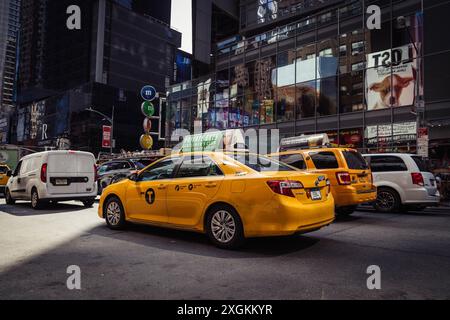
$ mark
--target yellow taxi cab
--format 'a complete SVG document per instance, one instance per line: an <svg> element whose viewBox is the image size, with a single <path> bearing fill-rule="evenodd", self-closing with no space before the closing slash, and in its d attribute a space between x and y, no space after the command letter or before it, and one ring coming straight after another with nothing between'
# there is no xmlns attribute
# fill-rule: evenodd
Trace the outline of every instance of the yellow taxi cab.
<svg viewBox="0 0 450 320"><path fill-rule="evenodd" d="M126 222L140 223L205 233L216 246L224 248L235 248L242 244L245 238L256 237L290 235L315 231L334 222L334 202L326 175L303 172L295 168L266 157L243 151L230 152L198 151L177 153L160 160L132 175L128 179L109 186L103 191L99 204L98 216L106 220L107 225L112 229L122 229Z"/></svg>
<svg viewBox="0 0 450 320"><path fill-rule="evenodd" d="M335 202L337 215L349 215L353 213L359 204L374 202L377 197L377 190L373 183L372 173L369 166L361 154L356 150L348 148L340 148L326 147L329 143L328 135L324 134L318 135L304 136L283 139L281 140L279 153L271 154L271 157L295 167L299 169L327 175L331 184L331 189Z"/></svg>
<svg viewBox="0 0 450 320"><path fill-rule="evenodd" d="M10 176L9 178L8 172L10 172L10 169L8 165L4 164L0 164L0 193L4 193L6 185L9 180Z"/></svg>

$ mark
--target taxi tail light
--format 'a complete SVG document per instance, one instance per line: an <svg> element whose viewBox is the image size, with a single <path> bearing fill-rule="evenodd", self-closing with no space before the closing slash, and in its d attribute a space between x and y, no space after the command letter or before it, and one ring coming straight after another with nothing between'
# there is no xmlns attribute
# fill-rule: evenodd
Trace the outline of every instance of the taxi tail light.
<svg viewBox="0 0 450 320"><path fill-rule="evenodd" d="M93 181L97 181L99 180L98 171L96 165L93 166L94 170L94 178L95 180Z"/></svg>
<svg viewBox="0 0 450 320"><path fill-rule="evenodd" d="M418 185L423 187L425 185L423 175L420 173L413 173L411 174L412 178L412 181L414 185Z"/></svg>
<svg viewBox="0 0 450 320"><path fill-rule="evenodd" d="M292 190L303 189L304 187L302 183L298 181L282 180L270 180L272 181L267 181L268 186L270 187L273 192L282 195L290 197L295 197Z"/></svg>
<svg viewBox="0 0 450 320"><path fill-rule="evenodd" d="M44 163L41 168L40 177L41 181L44 183L48 182L47 181L47 163Z"/></svg>
<svg viewBox="0 0 450 320"><path fill-rule="evenodd" d="M328 178L326 181L327 191L327 193L328 195L331 191L331 182Z"/></svg>
<svg viewBox="0 0 450 320"><path fill-rule="evenodd" d="M347 172L339 172L335 174L337 175L336 176L337 180L340 185L351 185L351 177L349 173Z"/></svg>

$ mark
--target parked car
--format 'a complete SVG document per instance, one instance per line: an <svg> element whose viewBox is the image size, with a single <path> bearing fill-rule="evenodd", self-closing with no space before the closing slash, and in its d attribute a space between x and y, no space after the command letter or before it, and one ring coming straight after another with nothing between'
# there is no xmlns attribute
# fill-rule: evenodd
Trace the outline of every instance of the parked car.
<svg viewBox="0 0 450 320"><path fill-rule="evenodd" d="M126 178L133 173L144 168L144 165L138 161L134 160L114 160L102 164L97 170L98 182L98 194L101 194L104 188L113 183L116 183Z"/></svg>
<svg viewBox="0 0 450 320"><path fill-rule="evenodd" d="M254 237L288 235L315 231L334 222L334 202L326 175L303 172L295 168L261 156L243 152L228 153L214 152L201 152L187 153L183 152L157 161L139 172L120 182L107 187L100 198L98 216L103 218L111 229L122 229L126 222L143 223L171 228L188 230L207 234L214 244L223 248L234 248L242 244L245 238Z"/></svg>
<svg viewBox="0 0 450 320"><path fill-rule="evenodd" d="M279 153L271 154L270 156L299 169L315 173L326 174L331 182L331 191L335 200L336 208L336 214L343 216L352 214L356 209L359 204L375 201L377 193L376 188L373 184L371 171L366 161L357 150L346 148L320 147L321 143L316 147L311 147L311 141L315 141L318 139L328 139L327 135L315 135L313 136L303 136L285 139L281 140L281 148Z"/></svg>
<svg viewBox="0 0 450 320"><path fill-rule="evenodd" d="M6 185L9 179L10 175L10 174L7 173L10 172L10 169L8 165L4 164L0 164L0 193L3 194L4 194Z"/></svg>
<svg viewBox="0 0 450 320"><path fill-rule="evenodd" d="M391 154L376 154L364 155L371 167L374 180L374 183L378 188L377 200L373 203L376 210L382 212L395 212L401 210L423 210L428 206L435 206L439 204L440 198L435 176L429 170L426 163L419 156L408 154L402 154L395 153Z"/></svg>
<svg viewBox="0 0 450 320"><path fill-rule="evenodd" d="M35 209L40 209L47 203L51 201L55 203L59 201L79 200L87 207L92 206L97 195L95 158L92 153L76 151L47 151L29 155L22 158L18 164L7 184L5 192L5 196L7 204L13 205L16 200L31 200L31 206Z"/></svg>

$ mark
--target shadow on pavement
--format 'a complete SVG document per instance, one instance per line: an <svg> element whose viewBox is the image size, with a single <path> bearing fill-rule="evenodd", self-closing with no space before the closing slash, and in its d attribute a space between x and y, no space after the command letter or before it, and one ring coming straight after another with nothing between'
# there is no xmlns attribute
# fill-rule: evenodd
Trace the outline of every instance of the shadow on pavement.
<svg viewBox="0 0 450 320"><path fill-rule="evenodd" d="M60 213L73 212L80 211L86 209L82 204L78 205L65 203L51 204L46 205L42 210L36 210L32 209L29 202L25 202L21 203L20 202L13 205L0 204L0 214L5 213L16 216L24 217L28 216L47 215Z"/></svg>
<svg viewBox="0 0 450 320"><path fill-rule="evenodd" d="M206 235L197 233L136 224L129 224L124 231L113 231L104 226L100 226L89 231L90 233L109 238L112 240L121 240L159 249L192 254L203 256L222 258L240 258L272 256L278 256L301 251L310 247L319 242L319 239L306 236L274 237L266 238L256 238L248 239L242 248L235 250L226 250L218 248L210 243Z"/></svg>

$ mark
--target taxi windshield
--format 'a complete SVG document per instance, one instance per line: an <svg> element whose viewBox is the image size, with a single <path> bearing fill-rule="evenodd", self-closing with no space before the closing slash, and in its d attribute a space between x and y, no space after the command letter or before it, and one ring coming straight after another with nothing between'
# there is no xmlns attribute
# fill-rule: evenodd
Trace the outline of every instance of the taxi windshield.
<svg viewBox="0 0 450 320"><path fill-rule="evenodd" d="M258 172L284 171L297 171L297 169L283 163L274 160L264 156L248 153L234 153L232 154L227 154L233 159Z"/></svg>

